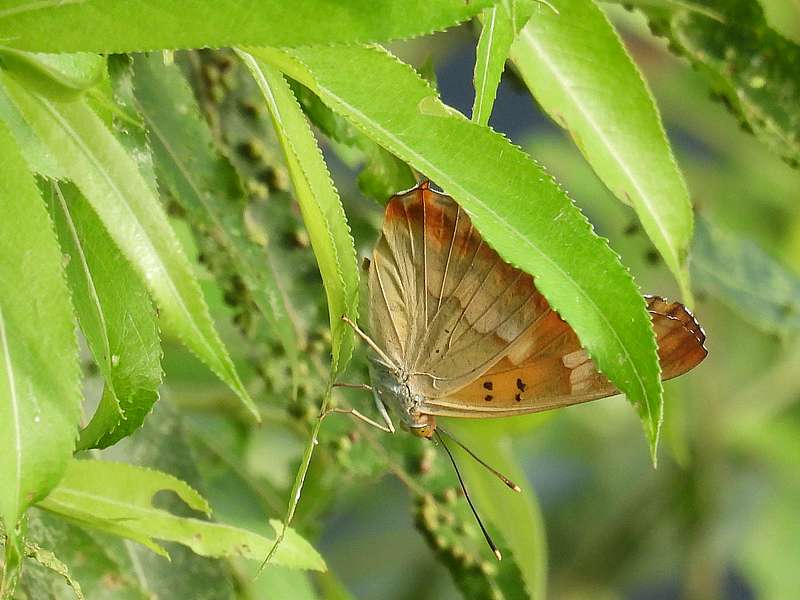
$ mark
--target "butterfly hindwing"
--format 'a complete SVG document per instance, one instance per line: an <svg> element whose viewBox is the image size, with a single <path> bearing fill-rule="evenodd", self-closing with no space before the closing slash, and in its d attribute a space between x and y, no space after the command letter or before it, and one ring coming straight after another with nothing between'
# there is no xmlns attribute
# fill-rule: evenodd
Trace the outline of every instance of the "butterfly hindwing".
<svg viewBox="0 0 800 600"><path fill-rule="evenodd" d="M506 356L476 380L448 397L427 400L425 408L428 414L469 417L501 416L537 412L580 403L617 394L619 390L603 375L598 371L569 325L559 318L554 312L551 317L534 326L524 337L530 338L528 349L521 347L525 340L521 340ZM659 297L646 297L648 308L656 334L663 380L676 377L688 371L701 362L707 354L703 344L705 336L698 323L685 307L678 303L670 303Z"/></svg>

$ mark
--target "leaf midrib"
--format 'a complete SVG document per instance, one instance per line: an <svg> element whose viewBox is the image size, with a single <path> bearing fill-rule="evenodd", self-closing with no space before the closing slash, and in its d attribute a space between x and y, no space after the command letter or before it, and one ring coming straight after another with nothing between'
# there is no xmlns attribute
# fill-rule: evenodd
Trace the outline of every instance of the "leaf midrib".
<svg viewBox="0 0 800 600"><path fill-rule="evenodd" d="M475 105L477 114L472 115L472 120L481 124L484 111L484 98L486 87L488 82L489 66L494 35L494 29L497 16L498 6L494 6L490 12L489 27L487 35L487 51L486 60L483 66L483 75L480 87L480 94L476 89L476 101Z"/></svg>
<svg viewBox="0 0 800 600"><path fill-rule="evenodd" d="M5 358L4 365L7 373L11 404L12 420L14 425L15 465L15 472L14 483L15 489L14 498L15 504L14 509L15 517L18 509L21 493L22 461L22 449L21 426L19 410L19 403L13 366L11 362L11 356L6 333L5 319L0 305L0 340ZM6 529L12 529L15 527L15 523L6 523Z"/></svg>
<svg viewBox="0 0 800 600"><path fill-rule="evenodd" d="M101 325L106 367L109 376L106 382L114 399L118 414L122 417L122 412L113 382L111 356L111 348L105 314L95 283L71 214L68 208L58 182L54 182L53 185L56 191L59 203L64 214L65 220L79 256L82 269L85 274L87 285Z"/></svg>
<svg viewBox="0 0 800 600"><path fill-rule="evenodd" d="M89 499L99 504L104 504L125 509L132 513L140 512L143 516L133 516L128 520L141 519L149 516L168 517L179 519L183 519L167 511L150 506L145 506L123 502L112 498L91 493L84 490L77 489L64 486L59 486L48 501L87 515L95 515L90 510L71 504L66 499L58 500L58 494L63 494L81 499ZM203 511L191 505L180 493L181 500L186 503L186 505L195 510ZM162 488L168 489L178 494L177 489L171 488ZM119 519L121 517L110 517L104 520Z"/></svg>

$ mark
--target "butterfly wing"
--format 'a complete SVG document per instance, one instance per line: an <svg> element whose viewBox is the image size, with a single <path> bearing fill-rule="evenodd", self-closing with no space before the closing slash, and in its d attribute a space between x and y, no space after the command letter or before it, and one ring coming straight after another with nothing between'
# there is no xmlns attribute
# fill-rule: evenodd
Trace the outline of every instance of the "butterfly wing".
<svg viewBox="0 0 800 600"><path fill-rule="evenodd" d="M423 409L426 414L463 417L505 416L535 412L571 405L618 394L619 390L597 370L572 329L553 312L525 333L500 361L473 382L447 397L427 400ZM701 362L708 355L704 345L705 335L698 323L687 309L679 303L670 303L659 297L646 297L656 336L663 379L669 379L685 373Z"/></svg>
<svg viewBox="0 0 800 600"><path fill-rule="evenodd" d="M370 276L371 330L376 342L397 365L411 375L410 386L425 398L424 413L453 416L496 416L533 412L579 403L620 393L605 376L599 373L570 326L556 314L536 288L532 277L504 262L483 240L465 212L450 198L432 191L426 184L392 198L387 206L382 233L375 248ZM669 379L690 370L705 358L704 333L691 314L681 305L656 297L646 298L657 336L663 379Z"/></svg>
<svg viewBox="0 0 800 600"><path fill-rule="evenodd" d="M483 240L464 211L450 198L433 191L424 184L405 194L396 196L387 205L383 230L374 250L370 278L371 331L375 340L411 376L411 384L415 391L427 397L440 397L467 385L498 361L507 351L534 323L552 313L546 301L534 288L532 277L504 262Z"/></svg>

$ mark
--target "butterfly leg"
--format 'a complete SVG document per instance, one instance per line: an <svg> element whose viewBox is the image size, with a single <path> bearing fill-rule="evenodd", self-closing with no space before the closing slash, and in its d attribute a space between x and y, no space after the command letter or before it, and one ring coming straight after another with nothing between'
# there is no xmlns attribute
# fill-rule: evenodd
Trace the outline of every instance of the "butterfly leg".
<svg viewBox="0 0 800 600"><path fill-rule="evenodd" d="M386 432L395 433L395 428L389 416L385 406L374 388L368 384L350 383L334 383L332 387L340 387L365 390L373 392L373 397L376 407L384 422L385 426L379 424L363 415L354 409L332 409L327 412L343 412L351 414L355 417L360 419Z"/></svg>
<svg viewBox="0 0 800 600"><path fill-rule="evenodd" d="M374 391L371 385L360 383L340 383L338 382L333 384L333 387L339 387L355 389L360 389L370 391Z"/></svg>
<svg viewBox="0 0 800 600"><path fill-rule="evenodd" d="M373 389L373 398L375 402L377 410L385 422L389 432L393 433L395 432L395 428L392 422L385 405L377 392Z"/></svg>
<svg viewBox="0 0 800 600"><path fill-rule="evenodd" d="M394 431L364 415L355 409L351 408L329 408L323 415L324 418L333 413L348 414L382 431L389 433L393 433Z"/></svg>

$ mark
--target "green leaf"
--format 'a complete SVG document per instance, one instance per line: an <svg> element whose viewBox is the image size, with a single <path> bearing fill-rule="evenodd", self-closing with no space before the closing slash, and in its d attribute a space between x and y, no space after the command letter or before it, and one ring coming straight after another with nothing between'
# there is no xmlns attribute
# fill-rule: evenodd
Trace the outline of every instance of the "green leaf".
<svg viewBox="0 0 800 600"><path fill-rule="evenodd" d="M696 280L702 283L701 288L734 310L744 319L763 331L783 337L789 337L800 332L800 278L769 255L755 243L722 230L706 219L698 219L693 250L692 267Z"/></svg>
<svg viewBox="0 0 800 600"><path fill-rule="evenodd" d="M241 51L240 56L251 71L261 90L270 112L286 158L296 195L318 264L327 296L332 337L332 379L346 367L353 350L353 332L341 319L346 314L352 321L357 321L359 275L354 244L342 205L314 136L289 86L280 73L273 68Z"/></svg>
<svg viewBox="0 0 800 600"><path fill-rule="evenodd" d="M272 559L284 542L284 535L295 513L320 428L331 394L331 386L337 375L345 369L351 357L354 343L353 332L342 320L344 315L357 322L359 278L355 248L343 208L316 140L290 87L280 72L245 52L236 51L250 70L264 97L285 156L295 192L322 278L327 298L332 341L332 361L330 378L320 409L319 417L316 421L296 474L283 527L275 544L267 556L262 566Z"/></svg>
<svg viewBox="0 0 800 600"><path fill-rule="evenodd" d="M800 46L770 28L761 5L757 0L698 0L687 7L677 2L661 6L637 5L648 17L653 31L670 39L670 50L688 58L697 71L706 79L713 92L740 121L744 128L752 132L758 139L792 166L800 166L800 80L797 73L800 62Z"/></svg>
<svg viewBox="0 0 800 600"><path fill-rule="evenodd" d="M558 0L553 3L559 14L543 6L521 31L511 50L511 58L537 101L556 122L567 130L596 173L617 198L634 208L646 232L676 278L686 301L691 303L687 255L692 235L693 215L685 182L673 156L650 91L615 31L601 10L590 0Z"/></svg>
<svg viewBox="0 0 800 600"><path fill-rule="evenodd" d="M108 66L112 98L95 96L95 105L101 102L108 105L112 116L112 131L130 156L134 159L143 177L155 195L159 194L149 136L144 122L138 111L136 99L134 95L133 68L133 58L127 55L113 55L109 57Z"/></svg>
<svg viewBox="0 0 800 600"><path fill-rule="evenodd" d="M99 81L105 73L106 58L97 54L84 53L66 54L51 54L33 53L4 48L0 52L0 62L16 77L39 93L58 99L66 100L75 98Z"/></svg>
<svg viewBox="0 0 800 600"><path fill-rule="evenodd" d="M28 0L7 0L0 9L0 39L6 46L24 50L44 52L76 52L80 51L110 53L204 47L225 47L243 44L285 46L382 41L426 34L461 22L477 14L490 4L490 0L436 0L350 0L344 3L337 0L306 0L300 3L268 2L241 2L237 0L221 0L211 3L199 3L188 0L172 0L168 2L153 0L131 4L114 0L95 0L91 2L32 3Z"/></svg>
<svg viewBox="0 0 800 600"><path fill-rule="evenodd" d="M114 552L115 546L124 544L121 540L100 534L95 534L99 539L95 539L92 534L56 516L34 508L29 513L28 544L38 546L40 556L48 563L49 553L67 569L66 573L49 571L30 560L26 562L19 588L21 597L40 600L68 598L74 595L68 580L64 581L67 576L80 585L83 594L91 600L143 600L150 598L138 584L137 579L142 573L118 560Z"/></svg>
<svg viewBox="0 0 800 600"><path fill-rule="evenodd" d="M148 597L189 598L200 600L234 600L233 579L245 587L259 563L242 559L218 560L197 555L185 546L171 542L164 543L170 557L169 561L135 542L88 530L94 538L102 540L108 554L113 557L123 571L134 574L140 586L147 591ZM261 516L257 530L251 526L252 521L241 520L241 513L228 510L227 499L232 496L238 499L241 490L226 472L211 468L214 474L222 479L223 494L206 496L206 491L214 491L215 485L206 486L207 481L197 470L203 463L202 457L190 448L186 435L188 422L167 402L160 402L139 432L104 452L105 460L132 460L139 466L169 473L201 492L215 508L215 520L270 536L272 531ZM174 493L158 493L154 502L158 508L181 517L193 517L193 511ZM260 516L259 503L248 497L239 506L245 514L255 513Z"/></svg>
<svg viewBox="0 0 800 600"><path fill-rule="evenodd" d="M326 135L333 140L360 152L363 166L357 178L359 189L366 195L383 204L398 191L412 188L417 181L412 169L402 161L374 142L329 108L314 94L307 88L295 82L290 82L293 91L308 118Z"/></svg>
<svg viewBox="0 0 800 600"><path fill-rule="evenodd" d="M57 558L55 554L34 544L26 543L25 548L25 557L34 560L39 564L64 579L66 583L71 590L76 600L86 600L80 585L72 576L67 566Z"/></svg>
<svg viewBox="0 0 800 600"><path fill-rule="evenodd" d="M262 560L272 546L272 540L246 530L198 519L180 517L152 505L153 496L161 490L174 491L191 509L209 514L211 509L201 495L183 481L165 473L123 463L88 460L72 460L61 483L38 506L82 525L136 541L167 557L165 550L153 540L158 539L181 543L202 556L219 557L239 556L253 560ZM324 562L311 545L290 529L274 558L276 564L294 568L325 570ZM280 527L280 522L272 521L273 527Z"/></svg>
<svg viewBox="0 0 800 600"><path fill-rule="evenodd" d="M6 93L5 89L0 84L0 117L13 135L27 164L32 172L54 179L61 179L65 177L63 170L59 167L52 153L47 149L28 124Z"/></svg>
<svg viewBox="0 0 800 600"><path fill-rule="evenodd" d="M158 387L161 382L161 350L156 315L146 288L139 277L114 243L101 222L86 200L73 186L53 183L51 187L50 208L63 253L69 258L66 269L74 304L84 336L105 381L105 387L97 411L81 433L79 448L106 447L129 435L141 426L158 397Z"/></svg>
<svg viewBox="0 0 800 600"><path fill-rule="evenodd" d="M324 101L384 147L441 185L469 214L479 231L504 259L537 277L537 286L556 310L570 323L599 367L628 397L640 412L654 453L662 414L660 373L654 337L643 300L631 277L607 243L594 234L589 223L542 167L499 134L466 120L460 113L442 103L431 88L409 67L379 48L337 47L323 50L311 48L286 52L273 49L253 50L316 92Z"/></svg>
<svg viewBox="0 0 800 600"><path fill-rule="evenodd" d="M496 526L511 551L522 574L529 597L535 600L547 598L547 553L544 522L533 491L526 483L526 477L514 456L511 441L507 436L490 434L481 429L481 423L454 422L448 422L448 430L452 429L464 444L489 464L518 484L523 489L520 494L510 490L482 466L457 448L452 449L460 454L459 465L471 495L478 508L479 513Z"/></svg>
<svg viewBox="0 0 800 600"><path fill-rule="evenodd" d="M0 519L5 525L6 533L15 545L17 522L30 505L46 495L60 480L74 449L81 404L80 379L74 317L62 266L62 259L55 236L41 197L20 153L8 130L0 123L0 204L4 212L0 224L0 458Z"/></svg>
<svg viewBox="0 0 800 600"><path fill-rule="evenodd" d="M309 574L296 570L292 570L274 565L269 565L257 578L253 585L252 593L258 598L290 598L294 600L317 600L318 596L309 578Z"/></svg>
<svg viewBox="0 0 800 600"><path fill-rule="evenodd" d="M418 505L416 521L437 560L447 568L455 584L464 598L489 598L507 600L526 600L530 598L525 588L525 584L518 561L500 532L489 524L493 543L501 554L503 560L498 560L489 549L471 512L465 507L461 507L463 515L457 516L460 503L467 506L466 501L460 502L454 488L449 488L451 502L436 502L433 495L427 495ZM455 520L452 527L446 526L451 520Z"/></svg>
<svg viewBox="0 0 800 600"><path fill-rule="evenodd" d="M503 0L481 13L482 28L476 51L476 59L473 78L475 93L472 111L472 121L482 125L488 124L498 87L511 46L517 34L531 16L534 4L532 0Z"/></svg>
<svg viewBox="0 0 800 600"><path fill-rule="evenodd" d="M136 164L96 115L84 101L59 103L29 92L4 75L1 80L7 92L37 134L87 199L122 252L140 274L160 307L161 322L166 332L175 335L237 393L241 400L257 417L258 413L215 329L190 263L183 252L162 208L138 170Z"/></svg>
<svg viewBox="0 0 800 600"><path fill-rule="evenodd" d="M190 222L213 237L228 255L234 269L241 278L267 323L282 344L293 366L298 358L297 334L289 317L285 298L276 282L265 250L249 238L244 218L244 195L238 176L228 161L217 152L210 131L202 118L191 90L176 66L164 64L159 55L148 56L136 56L133 81L138 111L146 123L159 182L186 211Z"/></svg>

